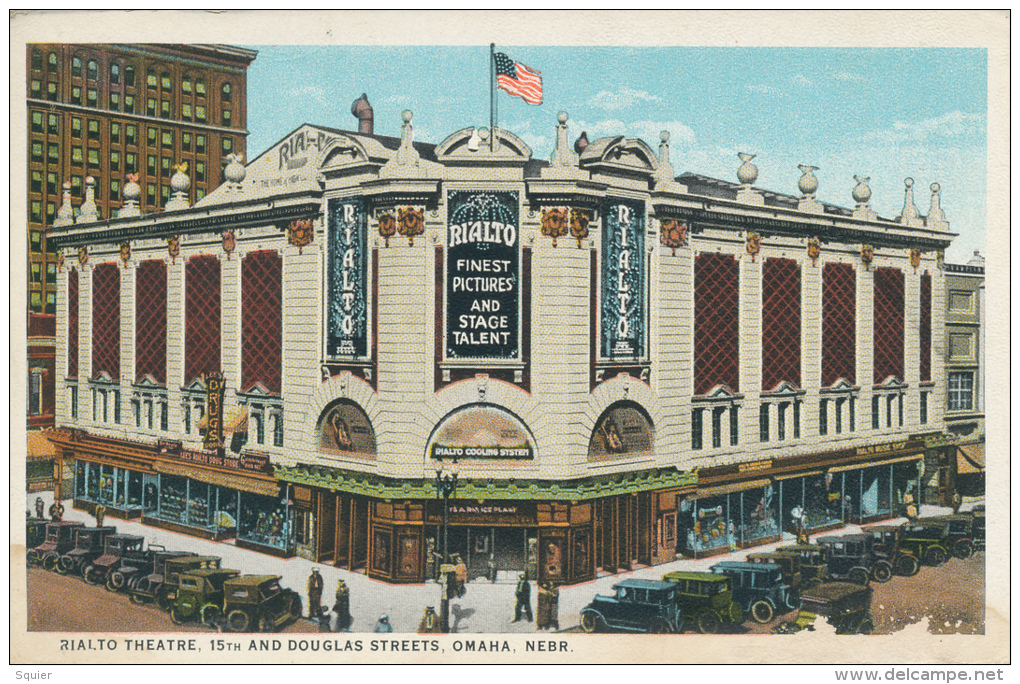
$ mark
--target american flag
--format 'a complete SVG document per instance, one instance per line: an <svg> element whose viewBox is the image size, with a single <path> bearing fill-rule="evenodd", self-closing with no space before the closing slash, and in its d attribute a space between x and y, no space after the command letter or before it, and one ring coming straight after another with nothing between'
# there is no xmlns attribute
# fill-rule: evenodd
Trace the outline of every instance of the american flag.
<svg viewBox="0 0 1020 684"><path fill-rule="evenodd" d="M529 104L540 105L543 101L541 72L531 69L522 63L516 62L503 53L495 53L494 56L498 87L512 95L520 97Z"/></svg>

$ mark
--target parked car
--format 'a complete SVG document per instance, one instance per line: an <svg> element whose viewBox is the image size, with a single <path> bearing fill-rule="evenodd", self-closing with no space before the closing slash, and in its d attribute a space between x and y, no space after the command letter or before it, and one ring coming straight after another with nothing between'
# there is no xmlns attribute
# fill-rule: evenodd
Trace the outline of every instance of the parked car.
<svg viewBox="0 0 1020 684"><path fill-rule="evenodd" d="M948 528L948 522L933 520L917 520L908 522L902 525L900 544L902 548L925 564L932 566L938 566L946 562L949 558L952 541Z"/></svg>
<svg viewBox="0 0 1020 684"><path fill-rule="evenodd" d="M972 526L974 537L973 537L976 550L985 550L985 511L984 506L978 506L971 513L973 520Z"/></svg>
<svg viewBox="0 0 1020 684"><path fill-rule="evenodd" d="M45 519L33 518L26 518L26 543L25 545L27 549L33 549L44 542L46 538L46 532L47 522Z"/></svg>
<svg viewBox="0 0 1020 684"><path fill-rule="evenodd" d="M863 533L873 536L872 552L881 557L891 564L894 574L905 576L915 576L920 570L920 561L913 554L902 547L901 542L903 529L899 526L889 525L875 525L863 528Z"/></svg>
<svg viewBox="0 0 1020 684"><path fill-rule="evenodd" d="M242 632L254 629L260 632L270 632L289 622L299 619L302 614L301 598L295 591L279 586L280 576L260 575L235 577L224 583L223 590L224 597L222 610L220 615L224 617L226 626L230 631ZM207 621L205 613L202 618L209 624L220 620L219 616L211 617Z"/></svg>
<svg viewBox="0 0 1020 684"><path fill-rule="evenodd" d="M172 605L170 609L171 620L176 624L183 624L193 619L199 619L205 624L212 625L219 618L224 595L224 583L239 576L239 571L219 568L192 570L179 575Z"/></svg>
<svg viewBox="0 0 1020 684"><path fill-rule="evenodd" d="M676 583L649 580L629 579L613 585L613 596L597 595L581 612L581 626L584 631L590 633L611 629L649 633L681 633L684 625L683 616L678 604Z"/></svg>
<svg viewBox="0 0 1020 684"><path fill-rule="evenodd" d="M750 615L755 621L762 624L770 622L776 615L788 612L798 606L798 595L784 580L782 570L778 564L767 562L747 562L725 561L711 567L711 572L730 576L733 599L738 603L745 613Z"/></svg>
<svg viewBox="0 0 1020 684"><path fill-rule="evenodd" d="M118 533L115 527L82 527L76 531L75 540L75 547L61 556L56 564L55 569L59 574L80 574L97 558L103 553L105 540L108 536Z"/></svg>
<svg viewBox="0 0 1020 684"><path fill-rule="evenodd" d="M872 587L852 583L838 582L830 582L805 590L800 597L800 608L795 620L779 624L773 631L779 634L788 634L806 630L813 630L815 621L818 616L825 617L828 623L834 627L837 634L871 634L874 630L874 623L871 612Z"/></svg>
<svg viewBox="0 0 1020 684"><path fill-rule="evenodd" d="M869 534L849 534L847 535L822 537L818 539L818 545L824 548L829 577L834 580L846 581L866 587L872 578L884 583L892 577L892 565L887 561L879 558L871 551L875 539Z"/></svg>
<svg viewBox="0 0 1020 684"><path fill-rule="evenodd" d="M83 574L85 581L91 584L103 584L110 583L112 575L126 558L136 556L143 553L145 541L143 537L135 535L114 534L105 537L103 553L84 569ZM111 591L115 589L112 585L108 587Z"/></svg>
<svg viewBox="0 0 1020 684"><path fill-rule="evenodd" d="M733 598L731 580L728 576L710 572L695 572L678 571L668 573L662 576L663 581L671 582L677 585L677 600L685 623L696 624L699 630L706 634L718 632L722 625L740 625L744 620L744 611Z"/></svg>
<svg viewBox="0 0 1020 684"><path fill-rule="evenodd" d="M971 514L961 514L947 515L921 519L922 522L930 521L947 522L947 538L948 549L951 555L957 558L964 559L971 557L977 548L976 538L979 533L983 538L983 529L975 529L975 517ZM984 522L982 517L979 524Z"/></svg>
<svg viewBox="0 0 1020 684"><path fill-rule="evenodd" d="M797 568L801 576L801 584L794 589L816 586L828 580L829 573L824 550L816 544L796 544L777 547L773 552L778 555L795 556L798 560Z"/></svg>
<svg viewBox="0 0 1020 684"><path fill-rule="evenodd" d="M131 602L138 604L153 602L160 608L165 610L169 609L167 595L171 587L167 578L168 568L175 561L198 558L196 554L189 552L162 552L155 554L153 560L153 568L151 573L137 578L129 585ZM176 588L177 573L175 573L172 587ZM219 557L207 557L216 559L216 568L219 563ZM196 569L203 566L197 564Z"/></svg>
<svg viewBox="0 0 1020 684"><path fill-rule="evenodd" d="M58 558L75 547L75 535L77 530L84 527L84 523L72 521L47 522L44 542L27 551L27 564L34 565L54 571Z"/></svg>
<svg viewBox="0 0 1020 684"><path fill-rule="evenodd" d="M824 579L826 571L824 560L818 561L820 566L809 564L816 561L805 561L805 554L786 551L782 552L777 551L768 553L762 552L747 554L746 562L777 565L780 569L783 582L795 592L799 592L803 588L817 585L824 580L817 577L820 572ZM820 558L825 557L820 548L811 544L815 557Z"/></svg>

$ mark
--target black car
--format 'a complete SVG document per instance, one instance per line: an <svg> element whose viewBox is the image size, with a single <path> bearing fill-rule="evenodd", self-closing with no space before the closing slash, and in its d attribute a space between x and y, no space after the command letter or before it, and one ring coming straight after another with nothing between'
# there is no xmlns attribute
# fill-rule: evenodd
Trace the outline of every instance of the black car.
<svg viewBox="0 0 1020 684"><path fill-rule="evenodd" d="M581 628L589 633L611 629L649 633L680 633L683 629L683 620L677 598L677 589L674 583L649 580L627 579L613 586L614 596L597 595L581 612Z"/></svg>
<svg viewBox="0 0 1020 684"><path fill-rule="evenodd" d="M879 558L871 551L875 541L873 536L865 534L847 534L849 535L823 537L818 539L818 544L824 549L829 577L834 580L846 581L866 587L874 576L880 582L888 581L893 573L892 565L887 561Z"/></svg>
<svg viewBox="0 0 1020 684"><path fill-rule="evenodd" d="M712 572L726 575L731 578L733 600L758 623L769 623L776 615L788 612L798 606L799 600L796 592L784 582L782 568L776 563L724 561L711 567Z"/></svg>

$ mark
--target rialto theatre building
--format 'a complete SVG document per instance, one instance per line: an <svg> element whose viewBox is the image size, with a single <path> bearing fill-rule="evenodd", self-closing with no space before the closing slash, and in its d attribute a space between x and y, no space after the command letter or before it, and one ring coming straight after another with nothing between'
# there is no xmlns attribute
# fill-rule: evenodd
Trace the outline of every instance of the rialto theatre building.
<svg viewBox="0 0 1020 684"><path fill-rule="evenodd" d="M374 135L367 99L360 101L358 132L304 124L247 165L232 159L217 190L188 207L186 169L172 179L174 196L161 214L138 215L138 184L128 182L118 217L98 218L87 196L76 220L68 198L51 232L62 253L58 318L58 450L76 463L74 506L88 510L102 502L112 514L285 556L298 555L393 582L419 582L431 576L444 542L468 564L470 575L526 570L543 582L576 583L621 570L767 543L803 527L810 532L903 515L925 477L925 461L943 450L943 276L938 259L952 239L933 183L927 216L918 212L908 178L902 216L882 220L870 209L867 178L846 182L853 210L818 203L814 167L803 166L797 195L760 190L751 154L734 161L737 183L673 171L666 132L655 149L640 139L573 137L563 113L548 162L507 130L462 129L436 145L414 142L412 114L404 111L400 138Z"/></svg>

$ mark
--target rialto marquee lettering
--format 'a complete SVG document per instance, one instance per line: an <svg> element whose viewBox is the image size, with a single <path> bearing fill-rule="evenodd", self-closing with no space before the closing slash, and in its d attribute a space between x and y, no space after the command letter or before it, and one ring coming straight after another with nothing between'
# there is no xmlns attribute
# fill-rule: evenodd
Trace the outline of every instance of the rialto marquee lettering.
<svg viewBox="0 0 1020 684"><path fill-rule="evenodd" d="M450 359L513 358L518 357L519 301L519 236L517 227L519 211L517 192L484 192L450 191L448 198L446 305L446 355Z"/></svg>
<svg viewBox="0 0 1020 684"><path fill-rule="evenodd" d="M644 257L645 209L643 202L619 199L609 199L603 205L602 245L604 258L601 288L601 357L608 359L641 359L645 353L645 261Z"/></svg>
<svg viewBox="0 0 1020 684"><path fill-rule="evenodd" d="M329 295L327 305L327 353L333 357L365 357L367 347L366 254L366 233L367 217L361 199L331 200L329 206L330 229L329 258Z"/></svg>

